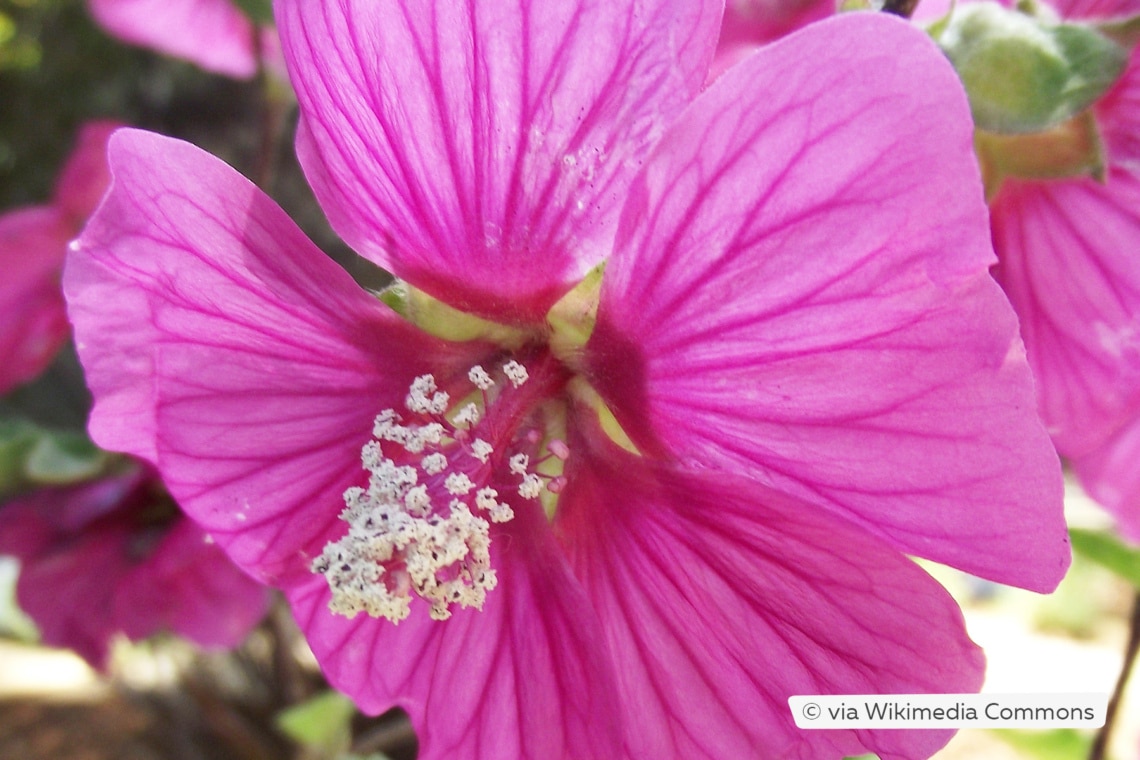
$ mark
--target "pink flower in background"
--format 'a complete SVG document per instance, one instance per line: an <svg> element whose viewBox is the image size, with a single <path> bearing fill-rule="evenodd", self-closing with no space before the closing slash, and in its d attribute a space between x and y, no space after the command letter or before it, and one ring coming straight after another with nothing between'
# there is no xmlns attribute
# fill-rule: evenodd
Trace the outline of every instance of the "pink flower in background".
<svg viewBox="0 0 1140 760"><path fill-rule="evenodd" d="M1038 385L1041 413L1060 454L1073 459L1084 484L1097 500L1116 514L1125 532L1140 541L1140 476L1137 472L1137 426L1140 420L1140 237L1140 54L1134 50L1120 80L1093 108L1107 163L1104 182L1082 177L1043 181L1007 179L991 202L993 240L1001 262L996 274L1021 318L1023 336ZM1102 2L1063 0L1054 5L1067 20L1095 20L1140 13L1140 4L1133 0Z"/></svg>
<svg viewBox="0 0 1140 760"><path fill-rule="evenodd" d="M273 30L256 30L252 22L232 0L89 0L90 11L97 22L110 34L126 42L152 49L163 54L189 61L206 70L238 78L250 78L256 73L258 62L258 47L254 34L262 34L261 44L272 54L278 45Z"/></svg>
<svg viewBox="0 0 1140 760"><path fill-rule="evenodd" d="M1068 566L1058 461L1033 411L1032 387L1012 312L987 272L992 260L966 102L944 58L924 35L895 19L860 14L823 23L763 49L701 93L721 17L716 1L441 3L281 0L276 16L302 115L297 150L318 198L342 237L416 290L374 298L316 249L267 197L219 161L182 142L123 130L111 140L112 190L70 256L64 285L95 404L90 431L100 445L154 461L179 502L245 570L284 589L327 676L370 713L401 705L417 726L421 757L839 757L871 750L889 758L927 757L947 740L948 732L800 732L786 707L789 694L977 690L983 665L951 598L904 555L924 556L1000 581L1048 591ZM599 291L587 275L607 261ZM826 63L841 48L845 66Z"/></svg>
<svg viewBox="0 0 1140 760"><path fill-rule="evenodd" d="M775 40L807 24L833 15L837 11L838 0L727 0L718 47L711 69L711 76L715 78L725 69L737 62L761 45Z"/></svg>
<svg viewBox="0 0 1140 760"><path fill-rule="evenodd" d="M68 241L77 235L109 183L105 154L107 137L119 125L107 122L92 122L82 128L75 147L59 177L52 201L47 205L17 209L0 214L0 336L0 395L39 375L47 366L68 337L69 331L60 284L60 278Z"/></svg>
<svg viewBox="0 0 1140 760"><path fill-rule="evenodd" d="M95 668L105 668L112 638L120 633L135 641L162 632L175 632L205 647L231 647L239 644L267 611L268 591L237 569L217 546L208 543L204 533L178 511L149 467L133 465L127 472L64 488L45 488L11 499L0 505L0 554L14 555L22 562L16 596L23 610L36 622L45 644L73 649Z"/></svg>

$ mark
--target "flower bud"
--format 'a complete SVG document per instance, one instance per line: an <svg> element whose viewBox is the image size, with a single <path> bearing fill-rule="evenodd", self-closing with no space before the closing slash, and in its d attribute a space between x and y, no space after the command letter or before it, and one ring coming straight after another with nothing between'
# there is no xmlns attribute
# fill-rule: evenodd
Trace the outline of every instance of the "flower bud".
<svg viewBox="0 0 1140 760"><path fill-rule="evenodd" d="M1001 134L1021 134L1041 132L1055 128L1086 110L1111 87L1123 71L1128 59L1128 51L1091 27L1057 22L991 3L977 3L957 7L946 21L935 25L935 39L953 63L966 89L977 128Z"/></svg>

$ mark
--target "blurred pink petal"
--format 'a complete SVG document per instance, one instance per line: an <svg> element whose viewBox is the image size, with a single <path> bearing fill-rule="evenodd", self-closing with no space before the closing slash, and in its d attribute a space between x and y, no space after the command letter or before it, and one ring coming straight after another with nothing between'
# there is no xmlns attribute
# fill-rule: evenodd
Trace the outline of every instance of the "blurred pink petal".
<svg viewBox="0 0 1140 760"><path fill-rule="evenodd" d="M855 13L842 22L827 21L767 47L720 78L664 138L632 192L618 237L618 250L606 270L597 326L587 350L600 390L637 444L729 471L748 473L771 486L842 514L903 550L1003 582L1049 591L1060 579L1069 561L1057 461L1032 407L1032 386L1011 310L987 273L992 260L966 105L948 66L937 65L934 47L896 20ZM875 39L851 66L818 69L814 62L855 38ZM928 181L931 166L938 166L939 183ZM751 85L760 76L771 78L764 89Z"/></svg>
<svg viewBox="0 0 1140 760"><path fill-rule="evenodd" d="M54 197L50 205L23 208L0 214L0 324L0 394L33 379L45 369L68 338L69 328L59 281L68 243L79 231L105 191L108 181L105 155L106 139L119 124L105 121L94 121L81 126L75 145L57 179Z"/></svg>
<svg viewBox="0 0 1140 760"><path fill-rule="evenodd" d="M1124 169L1113 169L1104 185L1089 179L1052 182L1006 181L992 205L993 237L1002 260L997 275L1019 315L1030 361L1038 380L1041 411L1059 451L1066 456L1083 457L1107 440L1125 420L1140 413L1140 269L1136 265L1136 252L1140 243L1140 176Z"/></svg>
<svg viewBox="0 0 1140 760"><path fill-rule="evenodd" d="M110 182L106 156L106 147L111 134L124 125L113 121L92 121L84 124L79 130L75 145L57 179L52 204L69 218L74 226L76 234L96 208Z"/></svg>
<svg viewBox="0 0 1140 760"><path fill-rule="evenodd" d="M22 563L17 589L18 602L39 628L45 644L71 648L96 668L105 667L112 637L121 633L135 641L163 631L175 632L207 647L235 647L267 612L268 592L239 571L219 548L209 543L201 530L182 516L147 470L136 468L127 473L68 488L42 489L0 505L0 553L15 555Z"/></svg>
<svg viewBox="0 0 1140 760"><path fill-rule="evenodd" d="M146 47L167 55L187 60L207 70L237 78L252 77L257 67L253 24L231 0L89 0L89 7L94 18L108 33L126 42Z"/></svg>
<svg viewBox="0 0 1140 760"><path fill-rule="evenodd" d="M428 13L419 2L352 0L330 3L287 0L278 4L278 22L302 114L297 151L315 192L335 229L356 251L453 306L510 324L540 318L559 296L609 253L616 221L631 178L660 131L701 85L715 38L720 9L712 0L648 0L632 15L624 3L594 0L438 4Z"/></svg>
<svg viewBox="0 0 1140 760"><path fill-rule="evenodd" d="M1112 439L1095 451L1076 460L1074 464L1077 475L1090 496L1116 516L1120 532L1132 542L1140 544L1140 465L1140 416L1116 433Z"/></svg>
<svg viewBox="0 0 1140 760"><path fill-rule="evenodd" d="M807 24L837 13L838 0L727 0L720 35L714 60L711 67L710 80L741 60L761 45L775 40Z"/></svg>
<svg viewBox="0 0 1140 760"><path fill-rule="evenodd" d="M16 210L0 215L0 270L4 273L0 280L0 395L34 378L44 370L67 339L68 327L59 280L67 243L75 232L64 216L54 208L46 206Z"/></svg>

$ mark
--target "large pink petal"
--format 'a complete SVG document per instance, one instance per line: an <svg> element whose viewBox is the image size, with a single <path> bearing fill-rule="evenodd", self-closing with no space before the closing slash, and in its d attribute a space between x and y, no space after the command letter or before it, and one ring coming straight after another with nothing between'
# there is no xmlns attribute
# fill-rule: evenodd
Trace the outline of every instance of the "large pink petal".
<svg viewBox="0 0 1140 760"><path fill-rule="evenodd" d="M1086 456L1075 461L1074 466L1082 484L1090 495L1116 517L1121 533L1134 542L1140 545L1140 468L1137 464L1140 460L1140 416L1124 427L1104 445Z"/></svg>
<svg viewBox="0 0 1140 760"><path fill-rule="evenodd" d="M450 347L409 327L313 246L273 202L230 168L187 143L126 129L112 137L109 153L114 184L79 240L65 270L65 287L79 351L96 402L89 425L93 438L106 449L126 451L156 463L177 501L248 571L271 583L287 570L305 567L304 553L321 550L343 504L341 493L362 478L359 450L371 437L371 420L381 409L398 405L415 375L469 365L463 349Z"/></svg>
<svg viewBox="0 0 1140 760"><path fill-rule="evenodd" d="M664 138L625 207L618 250L605 273L598 324L587 350L593 379L633 438L648 451L662 448L705 465L743 472L788 493L839 512L902 548L991 578L1037 589L1053 588L1068 564L1068 550L1061 512L1062 484L1057 458L1034 412L1033 390L1012 312L986 270L993 260L965 99L948 63L922 32L882 15L852 14L815 24L764 48L716 81ZM821 65L842 47L844 66Z"/></svg>
<svg viewBox="0 0 1140 760"><path fill-rule="evenodd" d="M712 0L556 0L425 3L415 0L341 0L325 3L277 0L278 25L303 115L297 150L317 196L336 230L360 253L456 307L508 322L535 321L570 284L609 254L618 211L632 175L667 122L701 85L716 36L721 8Z"/></svg>
<svg viewBox="0 0 1140 760"><path fill-rule="evenodd" d="M1038 383L1041 411L1060 453L1079 458L1102 444L1124 422L1140 412L1140 271L1135 258L1140 239L1140 174L1113 169L1104 185L1089 179L1047 183L1006 181L992 205L993 240L1002 263L998 276L1021 319L1021 329Z"/></svg>
<svg viewBox="0 0 1140 760"><path fill-rule="evenodd" d="M627 741L625 756L633 758L837 758L873 751L885 759L927 757L948 740L949 732L897 731L806 731L796 728L786 700L791 695L950 692L975 692L982 682L983 656L967 637L957 605L940 586L903 555L845 521L740 477L714 473L684 473L651 464L611 447L589 467L576 470L559 505L556 526L577 575L589 595L605 631L605 642L616 668Z"/></svg>
<svg viewBox="0 0 1140 760"><path fill-rule="evenodd" d="M351 621L327 612L328 587L322 577L291 590L290 595L298 621L331 683L351 696L363 710L374 714L397 704L408 711L419 735L421 760L440 758L546 760L606 760L619 756L619 700L598 622L554 541L544 514L532 503L515 505L516 518L493 533L491 552L499 580L481 611L459 610L447 621L431 621L424 605L414 602L412 615L398 625L362 615Z"/></svg>
<svg viewBox="0 0 1140 760"><path fill-rule="evenodd" d="M68 241L73 234L73 229L61 213L52 207L30 207L0 215L0 307L0 394L35 377L45 369L67 338L68 326L59 280Z"/></svg>
<svg viewBox="0 0 1140 760"><path fill-rule="evenodd" d="M257 63L255 55L252 24L231 0L88 0L94 19L111 34L127 42L190 61L207 70L239 78L246 78L255 74Z"/></svg>

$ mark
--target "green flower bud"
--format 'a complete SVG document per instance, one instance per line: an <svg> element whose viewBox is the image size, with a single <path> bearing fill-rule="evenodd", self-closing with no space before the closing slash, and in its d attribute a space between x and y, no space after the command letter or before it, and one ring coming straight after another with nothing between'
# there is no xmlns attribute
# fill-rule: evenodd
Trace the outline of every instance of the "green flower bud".
<svg viewBox="0 0 1140 760"><path fill-rule="evenodd" d="M935 39L953 63L966 89L977 128L999 134L1025 134L1051 130L1079 115L1103 95L1123 73L1129 51L1089 26L1061 23L1005 8L992 2L958 6L944 23L936 24Z"/></svg>

